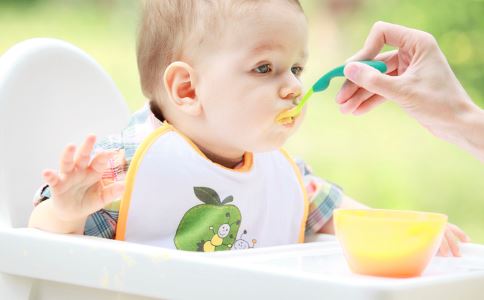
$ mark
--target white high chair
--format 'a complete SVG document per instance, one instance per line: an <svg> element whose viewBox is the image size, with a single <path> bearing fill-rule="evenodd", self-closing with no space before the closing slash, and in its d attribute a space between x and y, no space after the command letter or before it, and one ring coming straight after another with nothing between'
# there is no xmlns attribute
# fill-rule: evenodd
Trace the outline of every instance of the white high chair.
<svg viewBox="0 0 484 300"><path fill-rule="evenodd" d="M42 184L41 169L58 166L58 156L66 143L73 142L78 143L89 133L93 132L99 136L116 132L126 124L128 110L121 95L110 78L89 56L70 44L53 39L34 39L16 45L0 57L0 299L12 300L101 299L263 299L386 299L481 299L484 282L484 246L466 245L462 250L464 258L435 258L423 277L403 280L378 278L352 275L347 268L339 245L330 237L320 236L315 239L331 241L242 251L228 251L223 253L203 254L164 249L118 241L81 236L52 234L25 227L32 208L32 194Z"/></svg>

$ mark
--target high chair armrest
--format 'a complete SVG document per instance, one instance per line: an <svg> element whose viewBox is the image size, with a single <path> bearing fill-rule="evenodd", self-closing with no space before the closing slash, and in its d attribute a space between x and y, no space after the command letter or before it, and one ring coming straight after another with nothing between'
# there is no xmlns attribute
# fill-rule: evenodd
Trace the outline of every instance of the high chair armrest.
<svg viewBox="0 0 484 300"><path fill-rule="evenodd" d="M305 243L318 242L335 242L336 240L336 239L335 235L329 234L314 234L310 235L307 235L305 239Z"/></svg>
<svg viewBox="0 0 484 300"><path fill-rule="evenodd" d="M10 228L0 228L0 271L8 274L64 283L125 293L160 298L192 298L196 295L192 291L202 292L210 289L207 281L204 277L207 269L222 273L223 266L214 261L196 253L185 252L106 239L84 236L53 234L29 228L14 229ZM190 289L186 289L187 281L189 281Z"/></svg>
<svg viewBox="0 0 484 300"><path fill-rule="evenodd" d="M318 287L317 280L294 276L286 272L276 273L261 266L247 264L247 260L240 262L231 260L228 253L218 255L180 251L92 237L84 236L53 234L29 228L14 229L10 228L0 228L0 272L8 274L118 292L164 299L227 299L244 299L253 292L257 292L258 297L269 297L295 298L302 296L299 288L307 289L311 286L311 293L315 292L314 287ZM323 291L324 284L315 290ZM342 291L337 293L343 295Z"/></svg>
<svg viewBox="0 0 484 300"><path fill-rule="evenodd" d="M393 279L354 275L348 270L338 243L334 241L320 242L237 251L226 251L209 254L179 251L125 242L82 236L51 234L33 229L0 228L0 273L26 278L56 282L132 295L165 299L246 299L251 296L260 299L312 299L321 297L327 300L367 300L374 299L385 300L408 299L418 300L435 299L447 300L462 299L480 299L484 282L484 245L467 244L462 247L463 258L436 258L428 273L422 277L406 279Z"/></svg>

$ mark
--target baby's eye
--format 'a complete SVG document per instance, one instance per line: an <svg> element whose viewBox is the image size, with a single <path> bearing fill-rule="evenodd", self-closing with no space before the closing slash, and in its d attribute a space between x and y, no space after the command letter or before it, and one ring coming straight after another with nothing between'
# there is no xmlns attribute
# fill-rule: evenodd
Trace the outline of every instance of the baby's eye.
<svg viewBox="0 0 484 300"><path fill-rule="evenodd" d="M295 66L291 68L291 72L295 75L298 76L303 72L304 68L299 66Z"/></svg>
<svg viewBox="0 0 484 300"><path fill-rule="evenodd" d="M263 74L268 73L272 71L272 68L270 64L265 64L263 65L262 65L254 69L255 72Z"/></svg>

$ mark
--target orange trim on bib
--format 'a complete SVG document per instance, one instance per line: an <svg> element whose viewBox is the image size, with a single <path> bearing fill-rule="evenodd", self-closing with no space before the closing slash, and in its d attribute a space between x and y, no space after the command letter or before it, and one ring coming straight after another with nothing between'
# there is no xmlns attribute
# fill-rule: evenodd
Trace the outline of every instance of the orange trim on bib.
<svg viewBox="0 0 484 300"><path fill-rule="evenodd" d="M179 134L182 137L191 145L193 149L199 153L203 158L216 165L224 169L233 171L238 172L247 172L251 170L253 165L253 153L249 152L245 152L243 156L243 158L242 165L238 167L234 168L229 168L214 162L209 159L192 140L172 126L173 130ZM165 125L166 124L170 125L165 121Z"/></svg>
<svg viewBox="0 0 484 300"><path fill-rule="evenodd" d="M309 209L309 203L306 190L302 176L302 175L297 165L286 151L285 149L281 148L279 149L284 156L285 156L292 166L296 174L299 183L303 192L304 204L304 212L299 237L299 243L303 243L305 239L305 232Z"/></svg>
<svg viewBox="0 0 484 300"><path fill-rule="evenodd" d="M128 213L130 205L131 197L133 190L135 178L141 162L141 158L145 155L151 145L162 135L170 131L174 131L187 141L192 147L196 151L205 159L218 166L219 167L237 172L246 172L251 170L253 165L253 154L249 152L246 152L243 157L243 165L235 169L228 168L213 162L209 159L206 156L190 139L167 122L165 121L162 126L158 128L149 135L140 145L136 151L129 166L125 181L126 182L125 191L120 205L115 237L116 240L125 240Z"/></svg>
<svg viewBox="0 0 484 300"><path fill-rule="evenodd" d="M173 131L172 126L168 125L158 128L147 137L145 141L139 146L135 153L128 169L125 181L126 185L122 200L120 206L118 220L116 229L115 240L125 240L126 229L128 213L135 180L134 180L142 160L141 159L152 144L156 141L158 137L165 133L169 131Z"/></svg>

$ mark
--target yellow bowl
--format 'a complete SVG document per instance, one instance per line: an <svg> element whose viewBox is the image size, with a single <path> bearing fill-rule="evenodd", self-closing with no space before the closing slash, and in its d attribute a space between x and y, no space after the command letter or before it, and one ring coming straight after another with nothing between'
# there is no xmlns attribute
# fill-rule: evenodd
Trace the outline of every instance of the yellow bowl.
<svg viewBox="0 0 484 300"><path fill-rule="evenodd" d="M447 221L447 216L443 214L412 211L406 211L375 209L337 209L334 213L334 223L336 236L342 247L346 259L351 270L359 274L390 277L410 277L419 276L423 271L437 251L441 243Z"/></svg>

